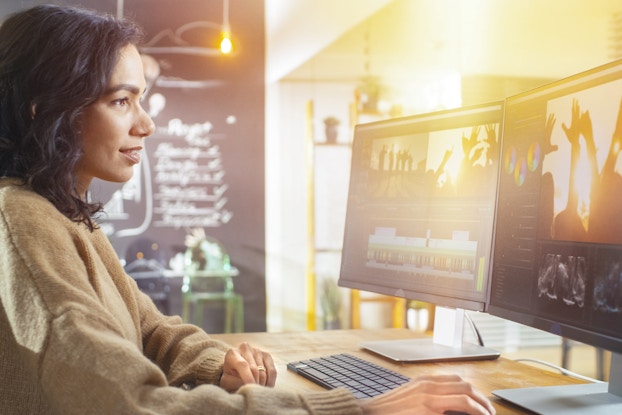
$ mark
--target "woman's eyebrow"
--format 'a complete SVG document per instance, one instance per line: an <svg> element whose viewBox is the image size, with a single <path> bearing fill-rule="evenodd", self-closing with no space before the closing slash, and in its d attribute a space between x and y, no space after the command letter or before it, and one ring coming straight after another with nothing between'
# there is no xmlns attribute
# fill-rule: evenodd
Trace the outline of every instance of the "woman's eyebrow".
<svg viewBox="0 0 622 415"><path fill-rule="evenodd" d="M122 90L127 91L135 95L141 95L141 91L139 87L135 85L131 84L119 84L111 87L107 89L105 93L106 95L114 93Z"/></svg>

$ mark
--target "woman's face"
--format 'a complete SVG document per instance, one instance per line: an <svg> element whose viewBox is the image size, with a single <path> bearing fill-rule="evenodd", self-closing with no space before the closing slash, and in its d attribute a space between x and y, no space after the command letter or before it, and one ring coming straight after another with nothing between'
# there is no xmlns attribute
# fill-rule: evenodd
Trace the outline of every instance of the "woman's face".
<svg viewBox="0 0 622 415"><path fill-rule="evenodd" d="M114 182L124 182L129 180L133 173L133 166L140 162L140 154L143 147L143 138L153 133L154 129L153 121L143 109L140 102L146 86L141 58L135 46L129 45L121 49L119 61L113 71L107 90L101 98L87 108L80 120L81 132L84 153L76 168L77 179L81 196L85 193L93 178Z"/></svg>

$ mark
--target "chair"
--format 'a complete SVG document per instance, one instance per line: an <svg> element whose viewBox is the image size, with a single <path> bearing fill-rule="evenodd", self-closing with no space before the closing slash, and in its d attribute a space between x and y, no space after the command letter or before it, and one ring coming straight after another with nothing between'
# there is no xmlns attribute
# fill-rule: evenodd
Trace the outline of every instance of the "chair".
<svg viewBox="0 0 622 415"><path fill-rule="evenodd" d="M186 321L201 326L205 307L211 303L223 304L225 310L224 333L243 332L243 297L234 291L233 277L238 275L239 271L230 262L230 258L223 245L216 239L205 235L204 230L199 227L186 237L186 244L187 248L184 254L184 274L182 288L182 318ZM192 320L190 316L190 307L193 307Z"/></svg>
<svg viewBox="0 0 622 415"><path fill-rule="evenodd" d="M200 326L202 325L205 307L212 303L224 305L225 310L224 333L239 332L244 331L243 297L234 291L233 277L239 274L237 269L233 268L229 270L198 270L186 271L183 278L182 292L183 300L182 317L185 321ZM192 319L190 311L192 307Z"/></svg>
<svg viewBox="0 0 622 415"><path fill-rule="evenodd" d="M170 286L166 276L164 274L164 269L159 262L153 259L146 259L143 258L134 260L125 267L126 273L132 277L136 282L139 289L150 297L160 311L166 315L170 315Z"/></svg>
<svg viewBox="0 0 622 415"><path fill-rule="evenodd" d="M350 292L351 320L351 328L356 329L361 328L361 313L360 311L361 303L367 302L382 303L387 303L391 305L391 315L392 319L391 327L396 328L402 328L406 326L406 299L391 296L377 295L366 297L361 297L359 289L351 289Z"/></svg>

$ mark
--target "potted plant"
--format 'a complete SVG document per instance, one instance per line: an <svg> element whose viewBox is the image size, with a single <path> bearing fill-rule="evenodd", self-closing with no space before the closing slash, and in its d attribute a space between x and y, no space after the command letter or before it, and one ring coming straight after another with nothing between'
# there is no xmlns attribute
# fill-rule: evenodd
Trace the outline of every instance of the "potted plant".
<svg viewBox="0 0 622 415"><path fill-rule="evenodd" d="M323 120L325 127L325 135L327 144L334 144L337 142L338 132L338 127L340 123L340 120L333 116L329 116Z"/></svg>
<svg viewBox="0 0 622 415"><path fill-rule="evenodd" d="M326 329L337 329L341 328L340 313L341 315L341 306L342 300L338 285L332 278L327 278L323 280L320 302L323 311L324 327Z"/></svg>
<svg viewBox="0 0 622 415"><path fill-rule="evenodd" d="M357 99L359 106L359 110L364 113L378 113L378 102L382 97L385 92L385 88L382 84L379 77L370 75L362 78L356 90Z"/></svg>

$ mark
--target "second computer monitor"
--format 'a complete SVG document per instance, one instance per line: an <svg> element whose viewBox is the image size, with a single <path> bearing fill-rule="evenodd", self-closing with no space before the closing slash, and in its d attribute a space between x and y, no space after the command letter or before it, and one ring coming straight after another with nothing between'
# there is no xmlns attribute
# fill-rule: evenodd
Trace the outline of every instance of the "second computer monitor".
<svg viewBox="0 0 622 415"><path fill-rule="evenodd" d="M612 351L609 385L589 383L587 387L567 387L518 389L494 393L539 413L570 414L601 414L622 413L622 158L622 59L506 99L502 152L502 171L500 178L489 313L591 345Z"/></svg>

